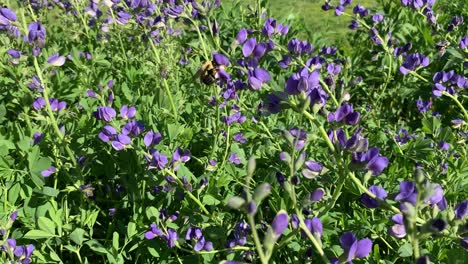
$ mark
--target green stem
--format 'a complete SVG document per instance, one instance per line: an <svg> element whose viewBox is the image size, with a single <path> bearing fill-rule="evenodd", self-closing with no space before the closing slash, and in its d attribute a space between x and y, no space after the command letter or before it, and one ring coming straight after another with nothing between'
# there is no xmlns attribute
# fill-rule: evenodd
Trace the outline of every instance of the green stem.
<svg viewBox="0 0 468 264"><path fill-rule="evenodd" d="M427 83L429 83L429 81L425 78L420 75L415 71L409 71L410 74Z"/></svg>
<svg viewBox="0 0 468 264"><path fill-rule="evenodd" d="M202 46L204 59L207 61L211 60L208 54L205 43L198 25L191 17L187 16L186 17L187 19L192 22L192 23L195 27L199 38L200 43L201 41Z"/></svg>
<svg viewBox="0 0 468 264"><path fill-rule="evenodd" d="M268 260L265 255L262 248L256 228L254 219L254 215L249 213L247 219L248 217L248 221L251 227L251 230L255 246L259 256L262 264L268 264Z"/></svg>
<svg viewBox="0 0 468 264"><path fill-rule="evenodd" d="M333 101L336 107L339 107L340 106L336 98L329 88L327 84L321 79L320 78L320 82L321 84L323 89L329 94Z"/></svg>
<svg viewBox="0 0 468 264"><path fill-rule="evenodd" d="M390 210L396 214L402 214L402 212L397 208L389 204L384 200L379 199L364 186L363 186L361 182L353 173L349 173L349 176L351 179L357 186L362 193L365 193L372 198L378 200L381 205L385 208L389 209Z"/></svg>
<svg viewBox="0 0 468 264"><path fill-rule="evenodd" d="M53 112L51 108L49 100L48 89L44 80L41 69L40 69L37 58L38 57L34 57L33 64L34 62L34 67L39 78L42 84L43 88L42 94L46 104L46 111L51 121L51 123L56 135L59 139L63 145L70 159L72 164L76 167L77 166L77 162L71 150L64 140L64 136L61 132L59 128Z"/></svg>
<svg viewBox="0 0 468 264"><path fill-rule="evenodd" d="M456 96L452 95L445 91L442 94L452 99L457 105L460 108L464 115L465 121L468 122L468 114L466 110L462 104L458 99Z"/></svg>
<svg viewBox="0 0 468 264"><path fill-rule="evenodd" d="M315 248L322 259L324 263L329 263L329 261L326 256L322 248L321 244L313 235L305 224L304 219L301 212L297 209L299 208L295 208L296 216L297 214L300 224L299 222L299 226L309 239L312 243Z"/></svg>
<svg viewBox="0 0 468 264"><path fill-rule="evenodd" d="M219 221L213 216L210 213L198 198L193 195L192 193L185 189L184 185L174 172L168 169L165 169L165 172L171 176L176 181L179 186L180 187L185 190L185 192L189 197L191 199L196 203L203 212L213 220L218 223Z"/></svg>
<svg viewBox="0 0 468 264"><path fill-rule="evenodd" d="M173 113L175 119L178 120L178 113L171 93L167 82L166 78L162 78L163 80L163 85L167 96L171 105L171 106ZM161 63L160 61L159 54L152 40L153 39L149 39L150 44L153 51L153 53L156 59L156 63Z"/></svg>

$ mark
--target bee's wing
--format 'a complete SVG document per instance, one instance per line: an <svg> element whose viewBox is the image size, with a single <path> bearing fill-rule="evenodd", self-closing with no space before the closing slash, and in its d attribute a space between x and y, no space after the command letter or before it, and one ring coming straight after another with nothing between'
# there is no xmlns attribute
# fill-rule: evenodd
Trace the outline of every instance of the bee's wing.
<svg viewBox="0 0 468 264"><path fill-rule="evenodd" d="M192 78L192 80L194 80L198 78L200 78L200 77L210 64L210 63L211 62L207 61L203 63L195 74Z"/></svg>

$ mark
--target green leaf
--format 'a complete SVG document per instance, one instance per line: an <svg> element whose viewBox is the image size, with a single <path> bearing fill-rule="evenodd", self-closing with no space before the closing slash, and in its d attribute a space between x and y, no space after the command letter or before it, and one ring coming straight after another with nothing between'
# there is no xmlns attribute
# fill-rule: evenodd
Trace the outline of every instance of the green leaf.
<svg viewBox="0 0 468 264"><path fill-rule="evenodd" d="M113 234L112 245L115 250L118 251L119 247L119 233L118 233L114 231Z"/></svg>
<svg viewBox="0 0 468 264"><path fill-rule="evenodd" d="M42 193L46 195L47 196L53 197L57 197L57 195L58 195L60 191L56 189L46 186L44 186L42 190Z"/></svg>
<svg viewBox="0 0 468 264"><path fill-rule="evenodd" d="M399 248L398 252L400 257L408 257L412 256L413 252L412 251L412 247L410 243L405 243Z"/></svg>
<svg viewBox="0 0 468 264"><path fill-rule="evenodd" d="M85 244L89 246L91 250L92 250L99 253L105 254L109 252L106 248L103 247L101 243L100 244L97 240L91 239L93 240L89 240L84 243Z"/></svg>
<svg viewBox="0 0 468 264"><path fill-rule="evenodd" d="M28 232L24 235L24 238L29 239L39 239L48 238L57 237L56 235L48 233L48 232L40 230L32 230Z"/></svg>
<svg viewBox="0 0 468 264"><path fill-rule="evenodd" d="M127 228L127 238L131 238L132 237L137 233L136 228L136 224L133 222L129 222Z"/></svg>
<svg viewBox="0 0 468 264"><path fill-rule="evenodd" d="M42 216L38 218L38 224L37 222L39 229L40 229L49 233L50 234L55 235L55 223L51 220L50 219L43 216Z"/></svg>
<svg viewBox="0 0 468 264"><path fill-rule="evenodd" d="M211 195L209 194L207 194L203 196L203 204L210 205L217 205L221 202L220 201Z"/></svg>
<svg viewBox="0 0 468 264"><path fill-rule="evenodd" d="M85 236L86 231L80 228L76 228L70 235L70 239L74 242L79 245L82 245L85 240L84 234Z"/></svg>
<svg viewBox="0 0 468 264"><path fill-rule="evenodd" d="M157 221L156 220L159 216L159 212L155 207L151 206L146 209L146 214L148 219L153 221Z"/></svg>

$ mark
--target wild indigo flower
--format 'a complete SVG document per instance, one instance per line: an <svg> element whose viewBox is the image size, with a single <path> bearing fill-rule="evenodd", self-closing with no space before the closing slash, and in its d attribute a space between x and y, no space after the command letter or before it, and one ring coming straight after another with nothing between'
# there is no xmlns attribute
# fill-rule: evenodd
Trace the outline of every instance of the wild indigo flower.
<svg viewBox="0 0 468 264"><path fill-rule="evenodd" d="M48 177L55 173L56 172L56 168L54 166L50 166L47 170L42 171L41 174L44 177Z"/></svg>
<svg viewBox="0 0 468 264"><path fill-rule="evenodd" d="M16 59L20 58L21 54L21 51L13 49L10 49L5 52L13 58Z"/></svg>
<svg viewBox="0 0 468 264"><path fill-rule="evenodd" d="M463 237L460 241L461 246L465 249L468 249L468 237Z"/></svg>
<svg viewBox="0 0 468 264"><path fill-rule="evenodd" d="M40 143L41 142L43 138L43 134L40 132L35 132L33 135L32 145L36 145Z"/></svg>
<svg viewBox="0 0 468 264"><path fill-rule="evenodd" d="M147 132L144 138L144 142L145 146L149 147L155 145L159 144L159 143L162 139L162 135L158 132L154 133L152 130Z"/></svg>
<svg viewBox="0 0 468 264"><path fill-rule="evenodd" d="M135 120L132 120L123 126L121 130L122 130L122 134L132 136L137 136L143 132L144 130L144 124Z"/></svg>
<svg viewBox="0 0 468 264"><path fill-rule="evenodd" d="M454 209L455 217L459 219L463 219L468 213L468 200L465 200L460 203L456 205Z"/></svg>
<svg viewBox="0 0 468 264"><path fill-rule="evenodd" d="M319 175L323 169L322 163L310 160L304 163L306 167L306 168L302 170L302 174L305 178L312 179L313 179Z"/></svg>
<svg viewBox="0 0 468 264"><path fill-rule="evenodd" d="M403 75L407 75L410 71L414 71L418 69L416 68L423 67L427 67L429 64L429 59L425 56L421 54L415 53L413 53L406 56L402 66L400 66L400 71Z"/></svg>
<svg viewBox="0 0 468 264"><path fill-rule="evenodd" d="M257 41L255 37L253 37L244 42L244 44L242 48L242 52L244 57L248 57L252 54L255 47L257 43Z"/></svg>
<svg viewBox="0 0 468 264"><path fill-rule="evenodd" d="M339 258L340 262L352 263L352 260L356 258L363 258L367 257L372 249L372 241L367 238L360 240L357 239L355 235L351 232L348 232L342 235L341 235L339 240L344 252ZM338 263L338 259L334 258L330 263Z"/></svg>
<svg viewBox="0 0 468 264"><path fill-rule="evenodd" d="M67 105L66 102L62 101L58 101L58 99L53 98L49 98L49 102L50 104L51 110L57 112L63 110L66 106Z"/></svg>
<svg viewBox="0 0 468 264"><path fill-rule="evenodd" d="M466 37L463 37L460 41L459 45L460 49L467 49L468 47L468 36L464 36Z"/></svg>
<svg viewBox="0 0 468 264"><path fill-rule="evenodd" d="M15 263L29 264L32 260L31 257L35 248L33 244L30 244L26 246L22 246L18 245L17 244L16 240L12 238L8 238L6 241L5 246L0 247L1 251L9 252L8 255L14 255L16 258L14 262Z"/></svg>
<svg viewBox="0 0 468 264"><path fill-rule="evenodd" d="M428 111L431 107L432 105L432 101L426 101L418 100L416 101L416 105L418 109L418 110L420 113L424 113Z"/></svg>
<svg viewBox="0 0 468 264"><path fill-rule="evenodd" d="M240 132L236 133L233 137L234 141L238 142L238 143L242 144L247 142L247 138L244 136L242 132Z"/></svg>
<svg viewBox="0 0 468 264"><path fill-rule="evenodd" d="M45 43L46 34L46 30L44 26L39 22L34 22L28 25L28 39L29 43L31 43L40 48L44 47Z"/></svg>
<svg viewBox="0 0 468 264"><path fill-rule="evenodd" d="M102 107L98 107L97 112L96 110L93 114L96 119L101 120L108 122L112 121L112 119L116 116L116 112L112 107L106 106L100 106Z"/></svg>
<svg viewBox="0 0 468 264"><path fill-rule="evenodd" d="M289 218L289 217L286 211L279 211L273 220L271 225L273 232L277 238L278 237L282 235L282 234L288 226Z"/></svg>
<svg viewBox="0 0 468 264"><path fill-rule="evenodd" d="M115 140L111 142L112 147L116 150L118 151L122 150L126 148L126 146L131 144L131 139L129 136L122 134L117 134L114 138Z"/></svg>
<svg viewBox="0 0 468 264"><path fill-rule="evenodd" d="M335 9L335 15L337 16L341 16L345 9L344 6L340 5L338 5Z"/></svg>
<svg viewBox="0 0 468 264"><path fill-rule="evenodd" d="M1 8L0 9L0 29L1 29L5 28L10 25L11 22L15 22L17 18L15 13L11 10L5 7Z"/></svg>
<svg viewBox="0 0 468 264"><path fill-rule="evenodd" d="M40 97L38 98L36 98L33 103L33 108L38 111L44 107L46 106L46 102L44 98Z"/></svg>
<svg viewBox="0 0 468 264"><path fill-rule="evenodd" d="M368 15L369 15L369 10L364 7L365 6L360 5L356 5L353 9L353 13L358 15L362 17L364 17Z"/></svg>
<svg viewBox="0 0 468 264"><path fill-rule="evenodd" d="M149 162L150 162L149 169L156 169L161 170L165 168L168 162L168 157L163 154L159 153L159 151L154 150L150 150L151 158Z"/></svg>
<svg viewBox="0 0 468 264"><path fill-rule="evenodd" d="M450 143L444 142L445 141L440 141L439 143L438 141L437 147L442 150L444 151L448 151L448 150L450 147Z"/></svg>
<svg viewBox="0 0 468 264"><path fill-rule="evenodd" d="M248 76L249 83L251 88L255 90L260 90L262 87L264 83L268 83L270 81L270 77L269 72L264 69L260 68L256 68L253 70L249 70L249 78Z"/></svg>
<svg viewBox="0 0 468 264"><path fill-rule="evenodd" d="M238 45L242 44L246 41L248 34L247 30L246 29L243 29L239 30L239 31L236 36L236 42ZM246 56L244 55L244 57L248 57Z"/></svg>
<svg viewBox="0 0 468 264"><path fill-rule="evenodd" d="M400 184L399 191L398 195L395 198L396 201L400 201L401 203L406 202L408 202L415 206L418 192L414 183L410 181L402 181Z"/></svg>
<svg viewBox="0 0 468 264"><path fill-rule="evenodd" d="M401 214L397 214L393 216L392 215L391 219L395 224L391 227L389 228L388 233L392 236L396 237L397 238L402 238L406 236L406 230L404 222L404 216Z"/></svg>
<svg viewBox="0 0 468 264"><path fill-rule="evenodd" d="M47 62L53 66L62 66L65 62L65 57L63 56L61 56L57 53L55 53L47 59Z"/></svg>
<svg viewBox="0 0 468 264"><path fill-rule="evenodd" d="M454 31L455 27L456 28L463 23L463 16L454 16L449 24L448 28L447 29L448 32Z"/></svg>
<svg viewBox="0 0 468 264"><path fill-rule="evenodd" d="M342 122L349 125L355 125L359 122L360 118L360 113L354 111L352 106L346 103L344 103L334 112L330 112L327 117L328 122L332 123L333 122Z"/></svg>
<svg viewBox="0 0 468 264"><path fill-rule="evenodd" d="M397 142L401 145L406 143L413 138L414 138L414 135L409 135L408 131L405 129L400 129L396 135L395 137L395 141Z"/></svg>
<svg viewBox="0 0 468 264"><path fill-rule="evenodd" d="M114 139L114 138L117 133L116 129L114 127L107 125L108 126L104 126L102 131L98 134L99 139L104 142L108 142Z"/></svg>
<svg viewBox="0 0 468 264"><path fill-rule="evenodd" d="M373 176L376 176L382 173L382 172L387 166L389 162L388 158L380 155L379 153L379 149L376 147L374 147L370 149L365 153L353 153L352 159L352 163L359 164L366 164L365 167L366 170L371 171Z"/></svg>
<svg viewBox="0 0 468 264"><path fill-rule="evenodd" d="M194 249L197 253L198 252L203 249L207 251L209 251L213 249L212 242L208 241L206 241L204 237L200 228L193 227L189 227L186 234L186 240L190 241L193 240L196 242Z"/></svg>
<svg viewBox="0 0 468 264"><path fill-rule="evenodd" d="M324 189L323 188L319 188L317 189L312 192L311 192L310 196L310 200L313 202L315 202L319 201L324 197L325 193Z"/></svg>
<svg viewBox="0 0 468 264"><path fill-rule="evenodd" d="M234 229L233 234L234 238L230 239L227 240L227 248L231 248L238 245L238 246L242 246L246 244L247 242L247 237L250 233L251 230L249 225L245 222L242 221L237 223Z"/></svg>
<svg viewBox="0 0 468 264"><path fill-rule="evenodd" d="M233 164L237 165L241 164L241 160L239 156L235 153L233 153L229 156L228 161L231 162Z"/></svg>
<svg viewBox="0 0 468 264"><path fill-rule="evenodd" d="M127 105L123 105L120 110L120 116L124 119L131 119L135 117L136 112L136 108L134 106L128 107Z"/></svg>
<svg viewBox="0 0 468 264"><path fill-rule="evenodd" d="M384 15L383 14L379 14L377 13L372 16L372 21L375 23L379 23L383 21L384 17Z"/></svg>
<svg viewBox="0 0 468 264"><path fill-rule="evenodd" d="M145 238L149 240L150 240L156 237L164 235L163 234L163 233L154 223L150 225L150 231L146 232L144 235Z"/></svg>
<svg viewBox="0 0 468 264"><path fill-rule="evenodd" d="M379 201L375 199L370 197L368 194L364 193L361 196L361 202L363 203L365 207L370 208L377 208L379 205ZM378 186L371 186L370 188L369 186L369 191L373 194L379 199L382 200L386 198L387 196L387 192L382 187Z"/></svg>
<svg viewBox="0 0 468 264"><path fill-rule="evenodd" d="M323 227L321 222L319 218L315 217L313 218L308 218L304 220L304 222L307 228L314 236L319 238L322 236L323 232ZM305 237L305 232L304 234L301 230L302 235L304 235Z"/></svg>

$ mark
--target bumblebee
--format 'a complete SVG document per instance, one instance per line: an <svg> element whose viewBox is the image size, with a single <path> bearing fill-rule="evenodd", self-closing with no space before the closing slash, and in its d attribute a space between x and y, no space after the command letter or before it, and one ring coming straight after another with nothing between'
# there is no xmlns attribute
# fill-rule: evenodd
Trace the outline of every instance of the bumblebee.
<svg viewBox="0 0 468 264"><path fill-rule="evenodd" d="M199 69L195 75L194 78L199 78L201 82L202 82L207 85L210 85L216 82L219 78L219 73L218 73L222 66L217 64L215 61L205 61Z"/></svg>

